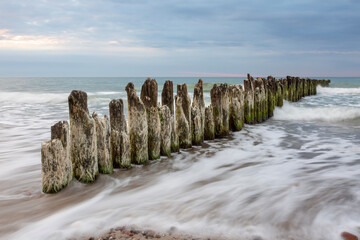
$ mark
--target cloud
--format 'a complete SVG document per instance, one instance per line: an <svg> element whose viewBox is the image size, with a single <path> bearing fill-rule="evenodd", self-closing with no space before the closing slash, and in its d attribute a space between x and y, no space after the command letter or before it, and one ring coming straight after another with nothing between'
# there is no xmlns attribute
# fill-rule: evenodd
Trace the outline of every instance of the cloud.
<svg viewBox="0 0 360 240"><path fill-rule="evenodd" d="M304 68L314 71L312 65L317 65L324 73L330 64L342 71L346 68L343 63L333 64L341 60L354 66L360 63L357 59L360 49L360 3L355 0L276 0L272 1L264 0L249 1L245 0L174 0L170 1L154 0L64 0L60 1L42 0L13 0L0 2L1 29L0 40L0 53L13 53L20 56L22 51L30 52L43 51L50 55L63 55L86 62L86 58L76 58L76 56L109 56L109 60L129 66L124 71L137 64L147 69L160 69L160 63L164 66L163 72L239 73L239 66L266 72L272 67L277 69L285 66L289 69ZM312 66L307 66L303 61L310 62Z"/></svg>
<svg viewBox="0 0 360 240"><path fill-rule="evenodd" d="M9 29L0 29L0 49L11 50L35 50L33 49L41 50L48 49L46 50L53 49L59 49L66 44L66 41L58 38L59 37L53 36L31 35L22 35L12 34Z"/></svg>
<svg viewBox="0 0 360 240"><path fill-rule="evenodd" d="M314 49L333 50L356 47L360 36L360 5L353 2L338 0L325 1L305 0L286 1L282 0L269 1L261 0L254 1L234 0L217 1L213 0L183 1L178 0L168 1L155 0L151 1L112 1L108 0L48 1L13 0L0 2L0 11L5 27L21 34L38 35L58 35L65 34L70 35L77 39L85 39L90 42L109 41L118 41L122 38L135 40L126 44L129 46L136 46L162 48L191 48L221 46L241 46L250 45L260 49L273 50L273 48L284 48L294 50L310 50Z"/></svg>
<svg viewBox="0 0 360 240"><path fill-rule="evenodd" d="M109 41L105 42L100 40L87 41L69 36L63 36L23 35L14 34L8 29L0 29L0 51L3 50L7 51L22 50L32 51L41 50L39 51L47 50L45 51L51 50L60 53L64 53L68 54L72 51L76 51L79 53L86 55L90 53L95 54L121 54L134 56L139 55L144 56L152 54L158 54L162 51L156 48L141 46L130 46L125 44L128 42L132 42L128 39L120 39L117 41Z"/></svg>

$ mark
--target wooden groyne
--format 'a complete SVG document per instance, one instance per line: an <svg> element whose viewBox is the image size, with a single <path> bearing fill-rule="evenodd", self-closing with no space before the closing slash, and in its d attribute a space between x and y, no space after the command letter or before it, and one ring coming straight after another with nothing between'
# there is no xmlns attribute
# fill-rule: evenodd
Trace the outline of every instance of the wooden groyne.
<svg viewBox="0 0 360 240"><path fill-rule="evenodd" d="M112 100L109 104L110 119L106 115L101 118L95 112L90 116L87 103L87 94L82 91L73 90L68 97L70 126L67 121L58 122L51 128L51 140L43 142L41 146L42 178L42 188L44 193L56 193L68 185L74 178L83 183L89 183L94 182L99 174L111 174L114 168L130 169L133 164L148 164L150 160L155 160L163 156L170 156L172 152L179 152L180 148L190 148L194 145L200 145L206 140L211 140L229 135L230 131L240 131L245 124L254 124L263 122L272 117L275 106L282 107L284 99L288 101L295 102L306 96L315 95L317 86L329 86L330 80L307 79L296 77L289 77L282 79L277 79L273 77L253 79L249 74L243 85L214 84L210 92L211 100L210 106L205 106L203 91L203 81L200 79L194 88L193 100L191 103L186 84L177 84L177 95L173 96L173 84L170 80L165 82L161 96L161 106L158 101L158 86L155 79L146 79L138 97L133 83L129 83L126 88L128 103L128 125L125 118L123 99Z"/></svg>

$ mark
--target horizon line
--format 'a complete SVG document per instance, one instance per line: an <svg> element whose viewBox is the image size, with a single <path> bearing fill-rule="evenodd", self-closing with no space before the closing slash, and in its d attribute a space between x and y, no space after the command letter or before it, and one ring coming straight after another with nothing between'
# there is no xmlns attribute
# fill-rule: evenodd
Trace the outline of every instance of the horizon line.
<svg viewBox="0 0 360 240"><path fill-rule="evenodd" d="M0 76L0 78L218 78L222 77L227 78L247 78L247 75L231 76L224 75L224 76L193 76L153 76L149 75L151 76ZM340 78L338 77L347 78L360 78L360 76L308 76L286 75L282 76L266 75L253 75L251 74L252 77L259 77L264 78L270 76L272 76L276 78L282 78L288 76L296 77L309 78Z"/></svg>

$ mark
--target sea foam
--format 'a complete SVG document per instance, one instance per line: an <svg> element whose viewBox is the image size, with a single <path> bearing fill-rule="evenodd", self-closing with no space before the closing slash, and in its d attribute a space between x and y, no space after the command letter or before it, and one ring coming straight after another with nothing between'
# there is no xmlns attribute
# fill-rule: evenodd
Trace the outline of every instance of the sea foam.
<svg viewBox="0 0 360 240"><path fill-rule="evenodd" d="M317 89L317 93L320 94L334 95L345 94L360 94L360 88L336 88L322 87L318 87Z"/></svg>
<svg viewBox="0 0 360 240"><path fill-rule="evenodd" d="M49 103L53 104L63 103L67 102L68 93L48 93L26 92L0 92L0 102L5 103L14 103L35 104Z"/></svg>
<svg viewBox="0 0 360 240"><path fill-rule="evenodd" d="M60 104L67 103L70 92L68 93L54 93L32 92L0 92L0 102L4 103L27 104ZM104 101L110 102L111 98L123 98L126 100L126 92L87 92L89 102L92 103L92 102L96 103Z"/></svg>
<svg viewBox="0 0 360 240"><path fill-rule="evenodd" d="M274 120L308 121L310 122L315 121L330 122L334 122L332 123L360 119L360 108L342 107L310 107L312 108L296 105L292 103L284 102L283 108L276 108L274 112Z"/></svg>

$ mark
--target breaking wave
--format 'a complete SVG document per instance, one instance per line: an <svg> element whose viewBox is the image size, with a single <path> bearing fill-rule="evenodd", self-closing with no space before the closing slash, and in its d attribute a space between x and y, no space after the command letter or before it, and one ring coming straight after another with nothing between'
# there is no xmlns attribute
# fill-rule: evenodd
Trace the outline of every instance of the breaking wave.
<svg viewBox="0 0 360 240"><path fill-rule="evenodd" d="M360 108L340 107L316 107L312 108L297 106L287 102L284 102L284 106L281 108L276 108L274 114L274 120L288 120L293 121L297 120L302 121L314 121L331 122L336 123L334 122L339 122L355 120L360 119Z"/></svg>
<svg viewBox="0 0 360 240"><path fill-rule="evenodd" d="M27 104L58 104L67 103L70 92L68 93L47 93L25 92L0 92L0 102L4 103ZM113 94L113 98L126 97L126 92L88 92L88 98L89 102L98 102L103 100L110 101Z"/></svg>
<svg viewBox="0 0 360 240"><path fill-rule="evenodd" d="M329 94L333 95L346 94L360 94L360 88L336 88L322 87L318 87L317 89L317 93L320 94Z"/></svg>
<svg viewBox="0 0 360 240"><path fill-rule="evenodd" d="M52 103L52 104L63 103L67 102L67 100L69 93L38 93L32 92L34 93L26 92L0 92L0 102L5 103L16 103L31 104Z"/></svg>

